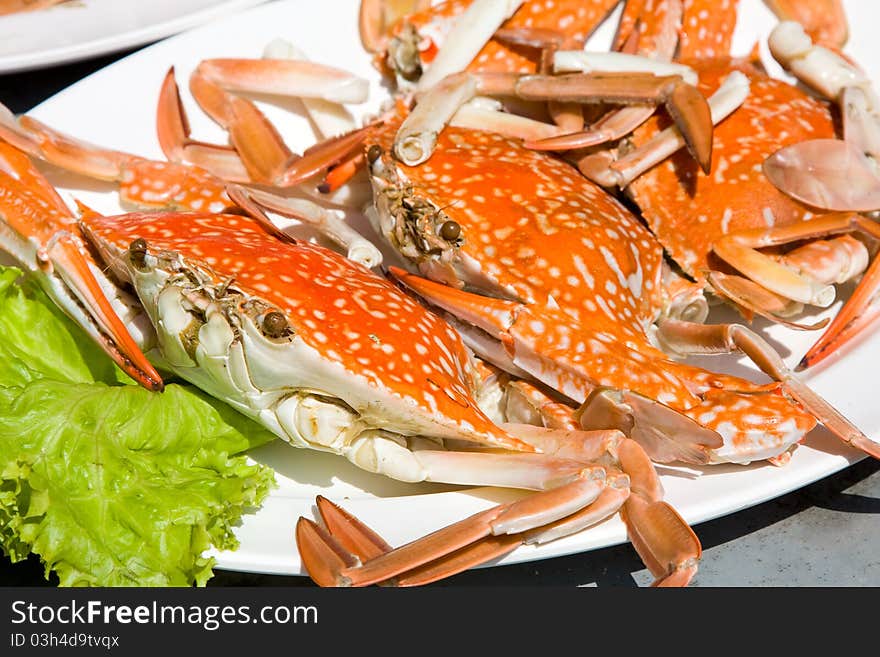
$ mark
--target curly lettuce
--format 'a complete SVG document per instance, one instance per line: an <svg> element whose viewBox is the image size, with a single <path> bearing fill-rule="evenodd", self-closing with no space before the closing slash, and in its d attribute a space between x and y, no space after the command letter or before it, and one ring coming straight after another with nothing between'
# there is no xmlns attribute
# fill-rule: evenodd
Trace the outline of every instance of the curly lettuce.
<svg viewBox="0 0 880 657"><path fill-rule="evenodd" d="M247 461L245 451L274 438L269 432L189 385L170 384L162 394L151 393L133 384L112 362L29 281L19 281L19 270L0 267L0 547L16 562L35 552L45 564L47 577L54 570L62 585L136 586L204 584L212 574L213 560L203 555L210 546L230 550L238 545L232 530L243 514L259 506L274 482L272 470Z"/></svg>

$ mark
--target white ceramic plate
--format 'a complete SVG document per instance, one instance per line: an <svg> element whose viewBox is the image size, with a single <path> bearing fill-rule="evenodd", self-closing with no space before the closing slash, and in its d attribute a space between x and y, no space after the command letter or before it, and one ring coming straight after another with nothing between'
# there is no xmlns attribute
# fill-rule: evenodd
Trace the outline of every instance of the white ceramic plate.
<svg viewBox="0 0 880 657"><path fill-rule="evenodd" d="M72 62L142 45L168 36L260 3L265 0L76 0L44 10L0 16L0 73L7 73Z"/></svg>
<svg viewBox="0 0 880 657"><path fill-rule="evenodd" d="M34 109L34 116L82 138L149 157L162 158L154 133L154 109L160 81L170 65L176 66L179 79L184 81L199 59L220 56L260 57L264 43L279 36L294 40L312 59L348 69L373 81L372 101L358 112L373 111L384 94L377 75L360 46L356 26L356 0L326 4L295 0L268 4L165 40L114 64L76 84ZM514 493L482 489L457 489L432 485L406 485L362 472L337 456L294 450L278 441L253 453L254 458L275 468L279 486L257 513L247 516L237 533L242 545L237 551L218 553L218 564L224 568L271 573L299 574L302 568L294 544L294 524L300 515L311 516L314 496L319 493L338 501L381 533L392 544L400 544L486 507ZM668 499L691 524L749 507L802 486L841 469L862 457L820 430L814 431L785 468L767 466L660 469ZM873 438L880 439L880 415L874 382L880 357L880 333L875 333L843 358L809 374L809 383ZM534 560L585 551L626 541L623 525L616 517L588 531L539 547L519 548L500 563ZM880 23L880 7L856 1L847 2L853 28L850 52L877 76L880 50L870 26ZM735 51L746 53L757 38L766 36L774 21L759 0L744 0ZM294 149L312 144L312 132L302 116L269 104L261 104ZM118 211L114 187L58 176L52 180L75 191L85 202L102 211ZM789 364L795 364L816 337L775 326L767 331ZM185 97L196 137L216 141L224 137ZM755 370L743 360L716 358L702 361L708 366L756 377ZM607 25L594 39L592 46L600 49L610 43L611 27Z"/></svg>

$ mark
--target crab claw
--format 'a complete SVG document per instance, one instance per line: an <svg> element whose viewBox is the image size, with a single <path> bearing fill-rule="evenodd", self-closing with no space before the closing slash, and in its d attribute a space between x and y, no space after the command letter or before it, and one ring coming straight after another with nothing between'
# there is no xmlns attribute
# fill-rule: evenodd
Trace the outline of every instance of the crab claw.
<svg viewBox="0 0 880 657"><path fill-rule="evenodd" d="M509 552L524 542L523 532L563 520L600 500L601 492L609 485L621 485L628 489L629 477L617 475L611 483L606 483L605 470L600 467L586 468L586 475L559 487L531 495L516 502L492 507L362 563L344 548L343 542L308 519L300 518L297 527L297 544L308 572L320 585L343 586L365 586L393 579L392 583L405 586L430 583ZM364 526L358 522L355 526L348 525L345 536L358 535L360 544L366 539L362 534ZM600 519L617 511L623 500L618 497L616 506L606 505Z"/></svg>
<svg viewBox="0 0 880 657"><path fill-rule="evenodd" d="M368 98L368 82L342 70L313 62L284 59L208 59L201 62L198 67L198 75L229 91L319 98L342 103L362 103Z"/></svg>
<svg viewBox="0 0 880 657"><path fill-rule="evenodd" d="M798 143L779 150L765 160L763 167L765 175L780 191L808 205L829 210L842 211L869 212L880 208L880 178L871 160L853 143L834 139L818 139Z"/></svg>
<svg viewBox="0 0 880 657"><path fill-rule="evenodd" d="M688 585L696 573L701 552L701 546L695 534L679 515L668 503L661 501L648 501L636 495L631 495L624 508L622 514L629 530L629 538L642 560L657 579L652 585L656 587L682 587Z"/></svg>
<svg viewBox="0 0 880 657"><path fill-rule="evenodd" d="M736 324L712 325L701 325L675 320L666 320L659 327L664 341L674 345L676 350L683 355L741 352L747 356L756 366L773 379L781 383L787 396L797 401L807 412L841 440L875 458L880 459L880 443L869 438L828 402L799 380L770 345L760 336L744 326Z"/></svg>
<svg viewBox="0 0 880 657"><path fill-rule="evenodd" d="M365 563L380 556L392 553L393 549L367 526L337 505L320 496L315 500L326 529L306 518L300 518L297 525L297 544L307 570L316 582L323 586L339 585L340 570L337 564L353 565L351 557L356 557L354 563ZM429 584L507 554L523 542L517 535L487 536L445 555L442 546L437 546L440 556L424 564L406 570L405 574L382 581L382 585L413 586ZM447 538L464 527L456 526L446 533ZM384 568L396 568L385 563Z"/></svg>
<svg viewBox="0 0 880 657"><path fill-rule="evenodd" d="M226 180L238 182L250 182L250 176L248 168L234 147L197 141L191 138L189 122L181 99L175 77L174 67L170 67L161 85L156 114L157 136L163 153L171 162L186 162L203 168Z"/></svg>
<svg viewBox="0 0 880 657"><path fill-rule="evenodd" d="M621 391L605 388L596 388L578 410L575 416L584 430L615 428L621 430L642 446L654 461L663 463L677 461L704 465L710 461L709 450L723 446L723 438L715 431L704 427L692 419L663 404L631 391Z"/></svg>
<svg viewBox="0 0 880 657"><path fill-rule="evenodd" d="M659 587L682 587L688 585L696 573L701 555L701 545L697 536L676 510L663 500L663 490L658 476L647 454L636 441L627 438L616 447L617 458L623 471L629 475L631 492L622 509L621 516L627 527L628 537L644 563L656 578L652 586Z"/></svg>
<svg viewBox="0 0 880 657"><path fill-rule="evenodd" d="M710 169L714 126L708 101L695 87L687 83L678 75L659 76L648 73L614 73L586 74L574 73L554 76L529 76L522 79L516 86L517 95L528 100L557 100L571 102L604 102L641 105L647 103L663 103L682 135L689 150L705 173Z"/></svg>
<svg viewBox="0 0 880 657"><path fill-rule="evenodd" d="M7 144L0 143L0 226L4 250L11 253L29 273L35 276L49 297L95 341L123 370L147 389L158 391L163 389L162 379L143 353L121 319L105 291L114 285L108 280L99 282L102 271L89 254L68 208L24 153Z"/></svg>
<svg viewBox="0 0 880 657"><path fill-rule="evenodd" d="M872 325L880 315L880 258L875 258L853 293L838 313L825 332L803 357L796 369L800 371L815 365L836 352L840 352L845 344L849 343L859 334Z"/></svg>
<svg viewBox="0 0 880 657"><path fill-rule="evenodd" d="M69 293L58 290L58 283L53 284L52 298L91 335L106 354L125 372L148 390L159 392L164 388L162 378L143 353L119 317L94 274L92 269L93 263L79 240L69 235L58 240L46 253L47 258L41 265L48 273L53 271L59 275ZM69 303L75 298L85 307L85 313L78 312Z"/></svg>
<svg viewBox="0 0 880 657"><path fill-rule="evenodd" d="M300 517L296 529L297 545L307 572L320 586L364 586L378 583L403 586L428 584L505 555L524 543L542 543L578 532L620 511L634 546L660 586L685 586L695 574L701 553L700 543L693 531L669 505L662 501L663 491L653 466L644 451L634 441L621 437L614 442L612 456L623 472L596 466L585 468L581 476L570 482L516 501L487 509L393 550L372 530L342 508L320 496L316 501L324 526Z"/></svg>

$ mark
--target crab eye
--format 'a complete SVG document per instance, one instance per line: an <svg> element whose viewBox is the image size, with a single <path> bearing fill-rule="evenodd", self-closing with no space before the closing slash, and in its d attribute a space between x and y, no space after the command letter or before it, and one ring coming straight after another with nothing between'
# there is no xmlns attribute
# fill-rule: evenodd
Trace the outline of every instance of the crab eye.
<svg viewBox="0 0 880 657"><path fill-rule="evenodd" d="M271 311L264 316L262 323L262 330L268 337L275 338L279 338L283 336L287 330L289 325L288 321L283 313L276 311Z"/></svg>
<svg viewBox="0 0 880 657"><path fill-rule="evenodd" d="M130 243L129 248L129 257L130 261L135 268L139 270L145 269L146 265L147 244L145 240L141 238L137 238Z"/></svg>
<svg viewBox="0 0 880 657"><path fill-rule="evenodd" d="M367 151L367 158L369 163L371 164L375 162L382 155L383 151L382 147L377 144L372 144Z"/></svg>
<svg viewBox="0 0 880 657"><path fill-rule="evenodd" d="M439 233L440 237L448 241L453 241L459 238L461 234L461 225L454 221L448 220L440 226Z"/></svg>

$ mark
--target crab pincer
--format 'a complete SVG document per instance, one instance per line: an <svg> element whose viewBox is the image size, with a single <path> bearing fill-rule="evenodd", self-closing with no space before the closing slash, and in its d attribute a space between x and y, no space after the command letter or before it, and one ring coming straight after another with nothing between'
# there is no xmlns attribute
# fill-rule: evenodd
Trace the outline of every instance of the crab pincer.
<svg viewBox="0 0 880 657"><path fill-rule="evenodd" d="M25 154L9 144L0 143L0 248L12 255L28 274L34 277L50 298L98 344L119 367L146 388L157 391L163 388L162 378L141 350L151 342L151 331L144 326L137 306L103 270L90 253L80 233L75 215Z"/></svg>
<svg viewBox="0 0 880 657"><path fill-rule="evenodd" d="M581 531L619 511L634 547L656 579L654 586L686 586L695 574L702 549L697 538L673 508L661 500L664 492L651 462L638 444L622 435L583 439L584 432L570 431L563 442L549 437L553 430L522 427L541 447L563 449L569 457L606 464L587 478L480 512L394 550L355 516L321 496L316 503L323 526L302 517L296 527L297 541L304 564L312 578L321 586L364 586L372 584L411 586L427 584L503 556L522 545L539 544ZM554 520L545 513L548 502L560 509L563 499L572 502L568 513Z"/></svg>

